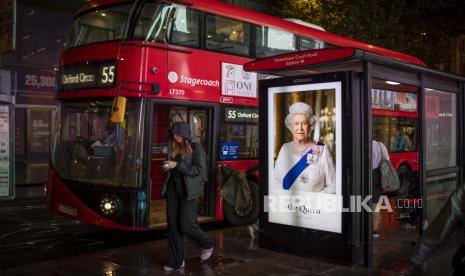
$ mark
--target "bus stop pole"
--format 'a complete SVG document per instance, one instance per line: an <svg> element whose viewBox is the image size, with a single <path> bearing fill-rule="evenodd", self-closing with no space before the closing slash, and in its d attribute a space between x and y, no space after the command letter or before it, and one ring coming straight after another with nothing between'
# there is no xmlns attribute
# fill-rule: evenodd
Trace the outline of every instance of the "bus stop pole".
<svg viewBox="0 0 465 276"><path fill-rule="evenodd" d="M418 175L418 179L419 195L422 200L422 207L420 212L419 210L419 217L420 223L419 232L420 236L426 228L428 223L426 213L427 209L426 194L426 160L425 156L426 152L426 127L425 104L426 99L425 96L425 78L424 74L420 74L420 84L419 99L418 101L419 105L418 109L419 113L418 127L420 131L419 148L419 164L420 166Z"/></svg>
<svg viewBox="0 0 465 276"><path fill-rule="evenodd" d="M372 148L371 144L372 134L371 98L372 76L372 66L371 62L363 62L363 80L361 98L362 109L361 110L361 122L362 124L360 141L362 145L361 161L362 169L362 198L369 195L372 195L372 164L371 160L372 154ZM372 221L373 223L372 213L364 211L364 219L362 225L365 231L364 240L365 247L364 250L364 264L367 268L372 266L372 236L373 228Z"/></svg>

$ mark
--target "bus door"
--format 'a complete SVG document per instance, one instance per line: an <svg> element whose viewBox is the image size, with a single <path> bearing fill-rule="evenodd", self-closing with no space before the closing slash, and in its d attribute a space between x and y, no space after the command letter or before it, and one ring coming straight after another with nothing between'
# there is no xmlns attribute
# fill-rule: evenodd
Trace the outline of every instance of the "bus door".
<svg viewBox="0 0 465 276"><path fill-rule="evenodd" d="M212 128L213 108L210 106L189 106L185 104L181 105L162 103L156 103L154 106L151 139L151 179L152 183L151 190L151 208L150 225L155 227L166 222L166 201L161 194L163 183L163 172L162 168L163 162L168 159L168 146L170 142L170 126L175 122L187 122L190 126L193 142L200 143L206 151L207 159L207 175L210 176L214 165L214 158L212 158L213 141L212 136ZM209 181L204 184L199 203L199 220L207 220L214 217L214 207L215 198L214 179L209 176Z"/></svg>

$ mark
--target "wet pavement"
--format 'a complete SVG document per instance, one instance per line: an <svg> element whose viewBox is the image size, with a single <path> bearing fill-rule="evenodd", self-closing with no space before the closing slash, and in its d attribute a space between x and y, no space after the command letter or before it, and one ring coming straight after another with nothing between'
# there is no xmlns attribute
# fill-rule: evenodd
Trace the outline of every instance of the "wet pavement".
<svg viewBox="0 0 465 276"><path fill-rule="evenodd" d="M409 266L406 261L410 255L417 236L415 231L401 230L395 227L385 227L380 232L380 239L373 243L375 268L342 265L311 258L300 257L271 251L259 248L257 240L250 237L247 227L232 227L207 232L216 238L216 247L211 260L201 263L199 257L201 251L186 241L186 266L182 272L165 272L161 269L165 263L167 255L167 244L165 232L149 232L142 234L151 236L133 236L134 233L110 231L75 222L48 212L43 212L43 202L39 201L15 206L0 204L0 222L2 226L0 232L0 276L21 276L32 275L36 276L113 275L248 275L395 275L451 275L450 261L457 245L458 236L453 238L430 257L424 272Z"/></svg>
<svg viewBox="0 0 465 276"><path fill-rule="evenodd" d="M113 248L150 240L167 238L163 230L156 233L148 232L140 233L134 232L130 233L105 229L81 223L53 213L48 210L45 205L45 198L18 199L11 201L0 201L0 267L4 269L16 266L21 266L42 261L72 256L100 250Z"/></svg>
<svg viewBox="0 0 465 276"><path fill-rule="evenodd" d="M434 254L426 272L422 273L407 265L403 257L406 246L411 247L400 242L389 245L398 249L392 252L388 267L376 268L354 267L327 262L311 258L299 257L258 248L257 240L250 237L246 227L235 227L220 230L208 231L210 235L214 236L217 242L214 254L210 260L202 263L199 258L200 251L190 243L186 241L186 266L183 271L166 272L162 270L167 254L167 243L166 239L142 243L65 258L23 266L15 267L3 270L1 276L21 276L32 275L36 276L81 275L95 276L100 275L111 276L134 275L272 275L411 275L450 275L449 258L453 252L450 247L443 248Z"/></svg>
<svg viewBox="0 0 465 276"><path fill-rule="evenodd" d="M380 270L396 274L413 275L452 275L453 271L450 265L453 256L461 239L459 233L453 236L430 256L422 268L413 268L407 262L414 253L415 247L419 240L419 232L418 228L420 223L417 216L419 209L409 209L395 208L393 212L381 212L381 219L379 231L380 235L379 239L373 241L373 266ZM395 206L394 202L395 198L390 198L391 206Z"/></svg>

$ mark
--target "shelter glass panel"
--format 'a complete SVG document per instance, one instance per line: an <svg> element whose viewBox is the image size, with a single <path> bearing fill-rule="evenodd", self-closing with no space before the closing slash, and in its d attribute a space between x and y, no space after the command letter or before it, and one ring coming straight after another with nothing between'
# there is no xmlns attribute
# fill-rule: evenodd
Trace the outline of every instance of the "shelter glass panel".
<svg viewBox="0 0 465 276"><path fill-rule="evenodd" d="M425 116L426 150L426 167L428 170L452 167L457 165L457 159L456 155L457 149L457 125L456 94L427 88L425 90Z"/></svg>

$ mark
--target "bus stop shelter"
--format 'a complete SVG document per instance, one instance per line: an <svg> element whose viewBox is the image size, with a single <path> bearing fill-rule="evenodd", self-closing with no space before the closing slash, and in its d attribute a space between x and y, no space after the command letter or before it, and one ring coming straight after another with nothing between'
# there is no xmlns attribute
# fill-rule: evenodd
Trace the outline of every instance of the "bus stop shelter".
<svg viewBox="0 0 465 276"><path fill-rule="evenodd" d="M372 214L362 205L371 206L369 196L373 194L372 175L372 140L376 137L383 137L385 144L396 143L397 138L382 134L394 132L401 137L403 129L412 133L410 137L411 150L391 155L391 162L400 162L412 173L415 184L410 186L404 196L413 197L408 191L415 191L413 203L418 211L416 222L419 235L442 207L448 194L459 185L463 185L463 132L464 86L465 78L353 48L332 48L285 54L249 62L244 66L245 70L260 73L262 78L259 84L260 130L260 190L261 196L260 227L263 231L260 236L260 247L317 257L342 263L372 265ZM319 141L318 147L294 164L286 151L296 150L292 147L293 134L286 118L295 109L308 109L308 105L316 119L312 124L313 130L310 135L313 141ZM400 117L410 118L412 125L390 125L374 119L374 114L380 113L384 116L396 117L398 122ZM316 175L300 173L309 166L318 166L318 159L323 160L328 164L318 169ZM440 191L443 196L442 201L436 196Z"/></svg>

